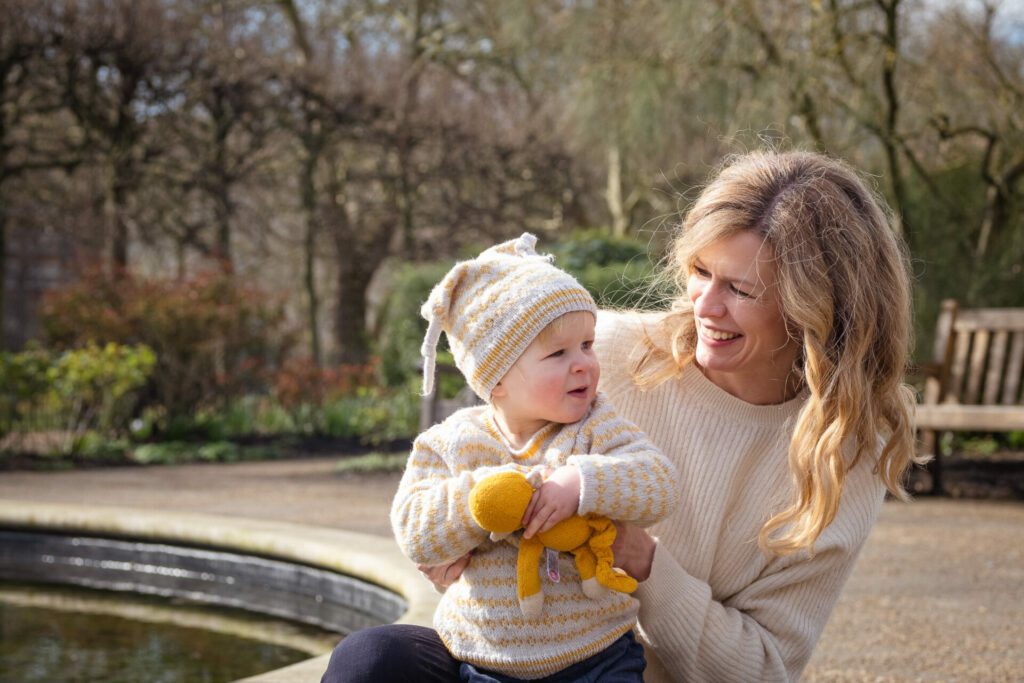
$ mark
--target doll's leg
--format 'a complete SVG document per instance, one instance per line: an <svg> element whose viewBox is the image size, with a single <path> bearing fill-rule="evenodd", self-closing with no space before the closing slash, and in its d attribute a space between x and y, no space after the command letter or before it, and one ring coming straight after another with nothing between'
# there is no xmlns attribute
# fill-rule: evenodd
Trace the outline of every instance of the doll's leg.
<svg viewBox="0 0 1024 683"><path fill-rule="evenodd" d="M596 558L592 550L585 545L579 547L572 551L574 556L577 569L581 579L583 592L588 598L597 599L607 593L607 589L599 584L596 577L596 567L597 563Z"/></svg>
<svg viewBox="0 0 1024 683"><path fill-rule="evenodd" d="M517 593L523 614L528 617L535 617L541 614L544 600L539 573L539 567L544 548L543 544L535 537L533 539L520 539L517 563Z"/></svg>
<svg viewBox="0 0 1024 683"><path fill-rule="evenodd" d="M596 576L597 582L611 589L627 593L633 592L637 587L637 581L622 571L614 568L614 556L611 550L616 534L615 524L608 520L600 520L599 524L592 524L595 530L588 544L596 556Z"/></svg>

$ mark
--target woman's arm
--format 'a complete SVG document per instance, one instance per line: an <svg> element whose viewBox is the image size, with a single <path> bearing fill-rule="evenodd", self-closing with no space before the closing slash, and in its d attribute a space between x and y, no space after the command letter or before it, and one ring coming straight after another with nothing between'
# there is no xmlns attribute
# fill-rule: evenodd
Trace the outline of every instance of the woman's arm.
<svg viewBox="0 0 1024 683"><path fill-rule="evenodd" d="M680 486L677 470L635 424L618 415L606 398L600 395L585 427L589 443L589 453L569 456L566 463L578 467L581 477L579 515L598 514L646 527L661 520L679 503Z"/></svg>
<svg viewBox="0 0 1024 683"><path fill-rule="evenodd" d="M820 543L814 556L777 558L750 584L731 596L715 596L709 584L691 575L645 530L629 525L617 525L620 531L612 548L618 566L642 582L636 594L641 603L639 622L651 648L667 670L687 681L785 681L798 679L831 612L860 547L846 548L838 544Z"/></svg>

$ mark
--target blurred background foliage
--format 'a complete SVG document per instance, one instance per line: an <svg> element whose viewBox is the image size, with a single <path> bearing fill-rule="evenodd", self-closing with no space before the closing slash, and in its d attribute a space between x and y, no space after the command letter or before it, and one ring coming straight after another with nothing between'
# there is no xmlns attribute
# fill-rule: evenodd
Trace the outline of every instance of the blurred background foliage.
<svg viewBox="0 0 1024 683"><path fill-rule="evenodd" d="M916 285L917 361L927 357L939 301L955 297L965 306L1024 306L1024 7L1001 1L697 0L473 0L8 0L0 4L0 314L3 323L0 398L0 451L31 451L151 462L272 456L264 439L329 437L372 447L411 437L416 429L421 300L454 261L528 230L607 307L658 307L677 294L657 271L681 216L708 177L732 154L753 149L813 149L843 157L863 172L886 200L910 249ZM460 379L444 376L442 393L458 393Z"/></svg>

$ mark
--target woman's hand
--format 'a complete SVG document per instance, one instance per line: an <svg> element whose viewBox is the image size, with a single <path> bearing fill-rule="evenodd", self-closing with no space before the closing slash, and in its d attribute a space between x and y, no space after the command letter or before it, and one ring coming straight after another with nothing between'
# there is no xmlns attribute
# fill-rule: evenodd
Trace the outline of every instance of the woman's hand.
<svg viewBox="0 0 1024 683"><path fill-rule="evenodd" d="M417 565L417 569L432 583L437 591L442 593L459 578L471 560L472 554L471 551L451 563L433 566L421 564Z"/></svg>
<svg viewBox="0 0 1024 683"><path fill-rule="evenodd" d="M611 547L614 557L614 565L624 571L639 582L646 580L650 574L657 542L655 538L649 535L646 530L630 524L615 522L616 532L616 538Z"/></svg>

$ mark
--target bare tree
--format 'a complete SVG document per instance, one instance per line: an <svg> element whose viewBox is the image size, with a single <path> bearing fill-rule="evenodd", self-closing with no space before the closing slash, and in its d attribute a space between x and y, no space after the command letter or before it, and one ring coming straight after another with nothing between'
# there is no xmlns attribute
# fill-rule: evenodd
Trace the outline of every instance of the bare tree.
<svg viewBox="0 0 1024 683"><path fill-rule="evenodd" d="M179 29L164 4L158 0L141 0L129 3L116 0L78 0L62 4L59 28L60 55L65 104L88 136L94 162L107 179L105 209L108 225L110 271L116 275L128 268L130 210L129 203L137 188L142 169L164 150L162 142L147 134L151 119L167 105L168 98L180 85L183 73L178 62L183 51L185 32Z"/></svg>
<svg viewBox="0 0 1024 683"><path fill-rule="evenodd" d="M207 258L214 260L226 274L235 271L235 256L232 241L238 207L237 192L253 179L261 168L271 163L271 155L279 150L272 143L278 121L273 115L271 77L276 69L275 56L262 34L266 23L259 21L250 8L230 5L220 0L210 0L187 16L193 33L182 61L184 73L181 102L161 123L160 132L169 141L168 149L153 166L152 177L146 180L160 191L171 191L191 206L191 215L177 215L178 219L166 228L177 235L179 244L193 248Z"/></svg>
<svg viewBox="0 0 1024 683"><path fill-rule="evenodd" d="M61 98L57 88L51 57L57 45L52 29L55 16L54 3L13 0L0 4L0 321L5 320L4 307L7 277L8 233L10 214L8 193L12 181L36 171L55 169L72 170L82 159L81 138L74 129L61 119ZM0 334L0 349L5 341Z"/></svg>
<svg viewBox="0 0 1024 683"><path fill-rule="evenodd" d="M1000 3L985 2L976 14L955 6L936 23L926 50L927 58L933 65L931 82L935 105L931 121L942 140L951 143L945 151L953 157L950 161L966 156L973 159L985 192L984 207L973 240L973 256L976 261L984 262L994 241L1005 235L1015 222L1014 208L1024 203L1024 76L1024 50L997 34Z"/></svg>

